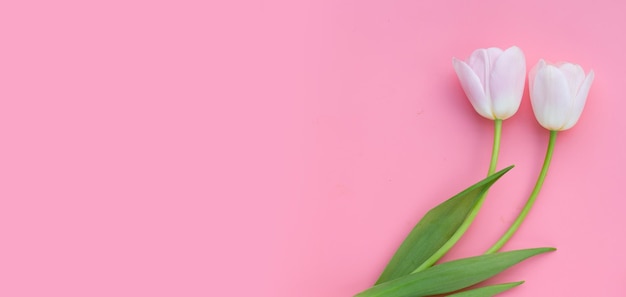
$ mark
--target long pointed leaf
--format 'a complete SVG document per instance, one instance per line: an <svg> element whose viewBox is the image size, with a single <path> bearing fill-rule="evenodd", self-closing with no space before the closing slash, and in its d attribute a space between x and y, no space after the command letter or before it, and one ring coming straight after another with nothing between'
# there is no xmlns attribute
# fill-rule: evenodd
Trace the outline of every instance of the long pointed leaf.
<svg viewBox="0 0 626 297"><path fill-rule="evenodd" d="M503 175L514 166L510 166L473 185L458 194L435 207L428 212L424 216L412 230L398 249L375 284L378 284L410 274L412 272L445 244L461 225L481 195L486 191Z"/></svg>
<svg viewBox="0 0 626 297"><path fill-rule="evenodd" d="M556 250L553 248L536 248L498 253L461 259L440 264L419 272L415 273L377 285L356 295L355 297L419 297L450 293L465 288L483 281L526 259L539 254Z"/></svg>
<svg viewBox="0 0 626 297"><path fill-rule="evenodd" d="M518 286L524 283L524 281L515 282L487 286L465 291L446 296L448 297L491 297L510 289Z"/></svg>

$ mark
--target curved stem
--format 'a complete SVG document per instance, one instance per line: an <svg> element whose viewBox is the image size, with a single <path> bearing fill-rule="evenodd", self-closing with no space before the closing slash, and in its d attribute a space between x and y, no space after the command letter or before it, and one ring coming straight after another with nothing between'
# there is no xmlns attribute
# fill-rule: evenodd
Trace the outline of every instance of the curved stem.
<svg viewBox="0 0 626 297"><path fill-rule="evenodd" d="M557 135L557 131L550 131L550 136L546 154L542 168L534 188L525 205L514 222L498 241L489 249L484 254L493 254L502 248L519 228L531 209L542 187L547 174L552 157Z"/></svg>
<svg viewBox="0 0 626 297"><path fill-rule="evenodd" d="M493 174L496 170L499 153L501 139L502 125L502 120L497 118L494 122L494 138L492 150L492 154L487 176L489 176Z"/></svg>
<svg viewBox="0 0 626 297"><path fill-rule="evenodd" d="M427 269L433 265L451 249L467 230L475 218L483 204L488 192L486 190L479 198L462 224L447 242L429 258L412 272L415 273ZM499 153L501 139L502 123L502 119L494 119L494 138L492 150L492 154L487 176L492 175L496 170Z"/></svg>

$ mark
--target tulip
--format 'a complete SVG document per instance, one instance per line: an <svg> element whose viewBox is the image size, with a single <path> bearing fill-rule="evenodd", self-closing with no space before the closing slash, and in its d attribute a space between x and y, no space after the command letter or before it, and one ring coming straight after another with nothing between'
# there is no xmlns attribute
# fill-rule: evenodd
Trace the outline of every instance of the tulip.
<svg viewBox="0 0 626 297"><path fill-rule="evenodd" d="M523 93L526 74L526 64L524 55L520 48L514 46L504 50L497 48L479 49L473 52L467 62L453 58L453 65L464 91L475 110L482 116L492 120L497 119L504 120L515 114L519 108Z"/></svg>
<svg viewBox="0 0 626 297"><path fill-rule="evenodd" d="M587 99L588 93L594 78L594 72L590 71L586 76L582 67L571 63L549 64L541 59L529 74L529 85L531 102L535 116L539 123L545 128L552 131L561 131L569 129L578 121L580 117Z"/></svg>
<svg viewBox="0 0 626 297"><path fill-rule="evenodd" d="M503 51L498 48L479 49L473 52L466 63L453 57L453 65L465 92L474 109L483 117L494 120L494 138L492 150L492 154L487 176L494 174L497 164L501 139L502 122L516 113L519 108L523 94L526 75L526 64L523 52L517 47L513 46ZM441 258L461 237L465 233L476 217L486 197L488 191L484 191L479 197L465 219L447 242L429 258L420 265L415 271L421 271L428 268Z"/></svg>
<svg viewBox="0 0 626 297"><path fill-rule="evenodd" d="M527 216L534 204L544 183L551 161L558 132L571 128L578 120L584 107L588 93L594 78L594 74L591 70L586 76L581 66L569 63L562 63L554 65L547 64L544 60L540 60L529 74L529 83L531 102L537 121L545 128L550 130L550 134L544 162L534 187L526 203L509 228L491 248L487 250L486 254L493 254L500 250L507 241L513 236Z"/></svg>

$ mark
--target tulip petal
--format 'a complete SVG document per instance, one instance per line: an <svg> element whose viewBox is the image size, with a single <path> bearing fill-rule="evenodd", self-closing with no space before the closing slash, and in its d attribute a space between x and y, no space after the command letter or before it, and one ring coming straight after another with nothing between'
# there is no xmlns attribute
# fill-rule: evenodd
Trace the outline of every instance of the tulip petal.
<svg viewBox="0 0 626 297"><path fill-rule="evenodd" d="M472 53L468 59L467 63L468 65L479 79L481 85L484 89L485 81L486 83L486 78L489 72L489 61L487 53L485 49L477 49ZM484 90L486 94L486 90L482 89Z"/></svg>
<svg viewBox="0 0 626 297"><path fill-rule="evenodd" d="M581 115L585 105L588 95L591 86L594 79L594 72L590 71L580 86L574 98L574 100L567 123L560 130L565 130L569 129L575 125L579 119Z"/></svg>
<svg viewBox="0 0 626 297"><path fill-rule="evenodd" d="M504 52L502 49L495 47L490 47L492 48L487 48L487 53L490 60L490 61L494 61Z"/></svg>
<svg viewBox="0 0 626 297"><path fill-rule="evenodd" d="M454 58L453 63L454 68L461 83L461 85L474 109L482 116L491 119L493 119L488 98L485 93L483 87L479 78L469 65L464 62Z"/></svg>
<svg viewBox="0 0 626 297"><path fill-rule="evenodd" d="M547 64L544 59L540 59L536 65L530 70L528 75L529 79L529 89L531 93L534 87L534 82L536 75L536 73L544 68Z"/></svg>
<svg viewBox="0 0 626 297"><path fill-rule="evenodd" d="M585 73L583 69L580 65L569 63L563 63L558 66L559 70L563 73L568 81L568 84L570 88L570 94L571 98L574 98L578 92L579 87L580 87L585 79Z"/></svg>
<svg viewBox="0 0 626 297"><path fill-rule="evenodd" d="M569 88L567 80L563 73L556 66L548 65L536 71L533 88L531 91L531 103L536 117L539 123L548 130L559 130L565 125L571 105L571 100Z"/></svg>
<svg viewBox="0 0 626 297"><path fill-rule="evenodd" d="M489 83L490 83L488 78L491 72L492 66L492 62L496 60L503 52L500 48L489 48L487 49L478 49L473 52L470 56L467 63L473 70L480 80L482 86L484 91L488 98L490 98L489 87Z"/></svg>
<svg viewBox="0 0 626 297"><path fill-rule="evenodd" d="M517 112L520 105L524 89L526 69L526 62L523 52L519 48L514 46L504 51L494 62L490 78L490 89L491 101L493 112L496 118L503 119L507 119Z"/></svg>

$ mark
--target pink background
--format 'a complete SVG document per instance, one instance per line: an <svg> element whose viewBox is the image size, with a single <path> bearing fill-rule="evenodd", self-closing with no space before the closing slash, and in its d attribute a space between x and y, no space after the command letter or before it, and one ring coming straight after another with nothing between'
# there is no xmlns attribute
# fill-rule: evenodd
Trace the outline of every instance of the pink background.
<svg viewBox="0 0 626 297"><path fill-rule="evenodd" d="M333 0L201 1L25 1L2 1L0 13L0 296L351 296L371 285L410 228L428 209L485 176L489 159L492 133L491 122L478 116L465 98L451 65L452 57L466 58L475 48L520 46L525 52L529 69L539 58L572 61L596 72L587 107L577 126L559 135L553 165L536 207L505 250L554 245L559 251L529 260L498 277L497 282L524 280L528 283L501 296L625 296L626 254L624 199L626 132L624 5L617 1L337 1ZM532 117L527 90L519 113L505 122L500 167L518 165L494 187L476 223L446 259L480 254L502 233L528 195L541 165L548 135Z"/></svg>

